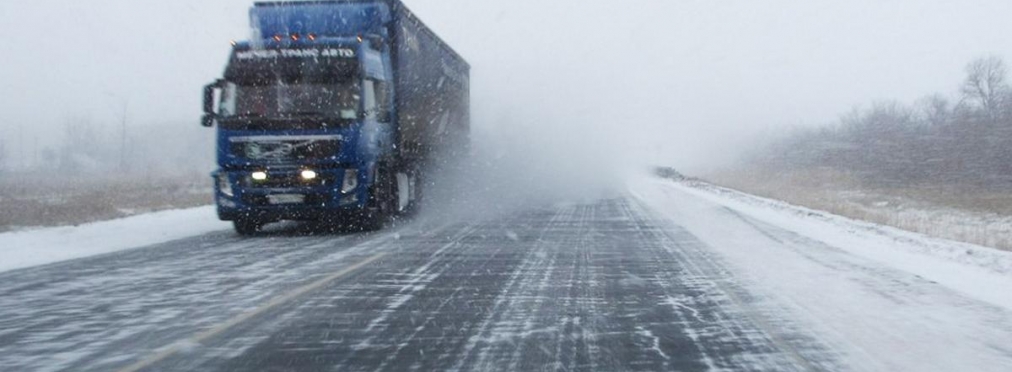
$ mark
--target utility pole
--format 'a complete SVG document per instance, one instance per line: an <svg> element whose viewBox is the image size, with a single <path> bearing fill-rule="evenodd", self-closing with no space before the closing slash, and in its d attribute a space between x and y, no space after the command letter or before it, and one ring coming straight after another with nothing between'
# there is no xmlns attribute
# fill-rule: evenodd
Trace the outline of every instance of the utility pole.
<svg viewBox="0 0 1012 372"><path fill-rule="evenodd" d="M2 138L0 138L0 173L2 173L5 169L4 170L7 160L7 156L6 151L5 140Z"/></svg>
<svg viewBox="0 0 1012 372"><path fill-rule="evenodd" d="M121 171L126 171L127 168L126 163L127 130L127 117L128 101L124 101L122 114L121 117L121 137L120 160L120 164L119 166Z"/></svg>
<svg viewBox="0 0 1012 372"><path fill-rule="evenodd" d="M18 135L18 139L19 157L20 167L22 171L26 169L26 158L25 154L24 133L24 125L19 123Z"/></svg>

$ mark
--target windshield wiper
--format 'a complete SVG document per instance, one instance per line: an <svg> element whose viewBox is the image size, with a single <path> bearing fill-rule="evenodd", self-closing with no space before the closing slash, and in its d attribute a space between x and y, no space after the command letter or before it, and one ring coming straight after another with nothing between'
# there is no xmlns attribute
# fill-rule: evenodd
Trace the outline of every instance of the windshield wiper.
<svg viewBox="0 0 1012 372"><path fill-rule="evenodd" d="M250 112L252 113L246 113L233 116L231 118L241 119L260 118L264 117L265 115L261 113L254 113Z"/></svg>
<svg viewBox="0 0 1012 372"><path fill-rule="evenodd" d="M322 112L308 111L294 111L292 112L286 112L282 113L282 115L287 116L313 116L324 117L328 116L326 114Z"/></svg>

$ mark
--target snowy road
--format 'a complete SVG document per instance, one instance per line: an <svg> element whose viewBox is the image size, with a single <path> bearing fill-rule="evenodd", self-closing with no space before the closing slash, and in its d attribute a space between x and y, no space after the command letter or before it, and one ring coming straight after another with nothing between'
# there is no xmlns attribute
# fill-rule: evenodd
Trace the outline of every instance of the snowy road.
<svg viewBox="0 0 1012 372"><path fill-rule="evenodd" d="M306 236L292 230L249 239L219 232L101 256L0 273L0 371L200 371L617 370L1012 370L1012 310L953 289L925 278L784 228L708 199L682 187L645 182L624 198L531 210L496 219L434 227L411 225L380 233Z"/></svg>

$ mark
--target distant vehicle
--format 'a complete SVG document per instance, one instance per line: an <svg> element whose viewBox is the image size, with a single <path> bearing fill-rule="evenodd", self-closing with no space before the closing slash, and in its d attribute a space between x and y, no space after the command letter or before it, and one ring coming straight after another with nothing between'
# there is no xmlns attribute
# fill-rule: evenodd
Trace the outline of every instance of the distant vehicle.
<svg viewBox="0 0 1012 372"><path fill-rule="evenodd" d="M464 154L469 137L469 65L398 0L347 0L298 2L257 2L249 11L253 35L250 41L235 42L223 78L204 87L204 126L217 125L217 169L213 174L219 218L232 221L238 234L254 234L266 223L281 220L322 220L380 228L391 218L415 208L422 195L423 181L431 164Z"/></svg>

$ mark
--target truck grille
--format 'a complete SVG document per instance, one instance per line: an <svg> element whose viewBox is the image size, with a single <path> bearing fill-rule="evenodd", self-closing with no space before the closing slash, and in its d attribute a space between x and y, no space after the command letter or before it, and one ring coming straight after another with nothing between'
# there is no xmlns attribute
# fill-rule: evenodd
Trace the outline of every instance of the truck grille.
<svg viewBox="0 0 1012 372"><path fill-rule="evenodd" d="M277 163L304 160L320 160L336 158L340 150L341 141L339 136L305 136L303 137L239 137L231 139L230 153L233 157Z"/></svg>

